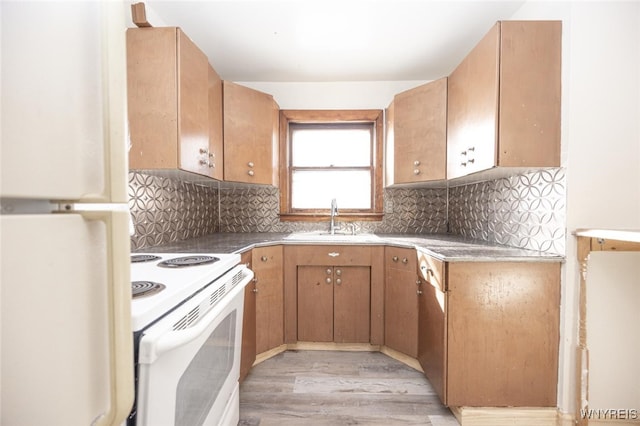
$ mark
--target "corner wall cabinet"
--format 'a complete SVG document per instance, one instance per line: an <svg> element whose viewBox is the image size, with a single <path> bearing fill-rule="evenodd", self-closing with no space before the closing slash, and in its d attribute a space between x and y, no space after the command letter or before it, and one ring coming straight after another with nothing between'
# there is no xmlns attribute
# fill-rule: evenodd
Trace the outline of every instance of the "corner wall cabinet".
<svg viewBox="0 0 640 426"><path fill-rule="evenodd" d="M561 38L561 21L501 21L494 26L448 77L447 148L447 179L455 178L495 167L559 167L560 161Z"/></svg>
<svg viewBox="0 0 640 426"><path fill-rule="evenodd" d="M250 88L228 81L223 81L224 139L224 180L228 181L278 186L279 180L279 140L279 108L272 96Z"/></svg>
<svg viewBox="0 0 640 426"><path fill-rule="evenodd" d="M205 54L177 27L158 28L131 28L127 30L127 76L129 127L131 142L129 161L130 169L180 170L212 177L215 167L211 167L210 154L218 149L210 147L210 143L216 143L216 135L222 129L210 129L211 118L209 108L221 109L221 98L210 91L210 68ZM214 139L210 142L210 131L214 132ZM216 86L214 76L211 85Z"/></svg>
<svg viewBox="0 0 640 426"><path fill-rule="evenodd" d="M441 78L395 95L391 111L393 126L393 157L392 161L394 165L393 180L388 184L402 184L442 180L446 179L447 129L447 78Z"/></svg>

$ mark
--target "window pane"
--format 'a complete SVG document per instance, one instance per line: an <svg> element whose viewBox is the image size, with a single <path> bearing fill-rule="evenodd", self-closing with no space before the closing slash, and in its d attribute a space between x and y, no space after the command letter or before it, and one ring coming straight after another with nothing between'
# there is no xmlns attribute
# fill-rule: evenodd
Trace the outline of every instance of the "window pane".
<svg viewBox="0 0 640 426"><path fill-rule="evenodd" d="M333 129L302 128L292 130L292 165L298 167L328 167L332 166L339 167L350 166L354 167L370 165L371 153L371 131L365 128Z"/></svg>
<svg viewBox="0 0 640 426"><path fill-rule="evenodd" d="M302 171L298 170L293 172L291 189L292 195L292 209L329 209L332 199L336 197L339 209L371 209L371 175L369 171L338 171Z"/></svg>

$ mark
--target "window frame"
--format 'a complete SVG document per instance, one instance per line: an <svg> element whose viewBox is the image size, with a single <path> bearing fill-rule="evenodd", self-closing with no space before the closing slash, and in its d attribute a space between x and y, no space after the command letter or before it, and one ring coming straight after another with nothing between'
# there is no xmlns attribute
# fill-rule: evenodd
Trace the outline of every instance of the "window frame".
<svg viewBox="0 0 640 426"><path fill-rule="evenodd" d="M295 123L319 125L372 123L373 127L371 170L372 182L371 209L363 210L340 209L339 220L357 220L370 221L381 220L383 215L383 110L280 110L279 140L280 144L280 219L284 221L325 221L330 215L330 205L325 209L291 209L291 180L292 176L291 155L290 123Z"/></svg>

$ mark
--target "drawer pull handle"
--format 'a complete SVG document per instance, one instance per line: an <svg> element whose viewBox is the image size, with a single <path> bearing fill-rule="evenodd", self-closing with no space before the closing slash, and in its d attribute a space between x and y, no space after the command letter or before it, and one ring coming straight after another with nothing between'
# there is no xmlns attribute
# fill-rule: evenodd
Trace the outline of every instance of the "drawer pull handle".
<svg viewBox="0 0 640 426"><path fill-rule="evenodd" d="M331 257L337 257L341 254L338 252L331 252L327 254Z"/></svg>
<svg viewBox="0 0 640 426"><path fill-rule="evenodd" d="M261 259L261 261L266 262L268 259L268 257L266 256L262 256Z"/></svg>
<svg viewBox="0 0 640 426"><path fill-rule="evenodd" d="M406 257L402 259L402 263L405 264L409 263L408 262L408 260Z"/></svg>
<svg viewBox="0 0 640 426"><path fill-rule="evenodd" d="M392 258L393 262L398 262L399 259L398 256L393 256Z"/></svg>

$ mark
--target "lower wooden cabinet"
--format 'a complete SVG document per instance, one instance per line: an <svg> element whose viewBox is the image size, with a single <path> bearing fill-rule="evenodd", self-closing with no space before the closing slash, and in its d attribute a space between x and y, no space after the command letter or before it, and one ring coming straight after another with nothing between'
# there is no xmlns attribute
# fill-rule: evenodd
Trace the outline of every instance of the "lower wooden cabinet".
<svg viewBox="0 0 640 426"><path fill-rule="evenodd" d="M298 266L297 278L298 300L297 307L298 341L350 343L368 343L370 339L370 266Z"/></svg>
<svg viewBox="0 0 640 426"><path fill-rule="evenodd" d="M256 289L254 280L245 287L243 316L242 343L241 352L240 375L239 381L242 382L249 372L256 359ZM251 251L247 251L241 255L241 262L252 269L251 263L252 257Z"/></svg>
<svg viewBox="0 0 640 426"><path fill-rule="evenodd" d="M283 269L283 247L279 245L256 248L252 250L252 265L255 276L256 326L256 350L258 354L282 345L284 341Z"/></svg>
<svg viewBox="0 0 640 426"><path fill-rule="evenodd" d="M385 346L403 353L416 359L418 355L418 292L421 283L417 271L417 258L415 249L409 249L393 247L385 247Z"/></svg>
<svg viewBox="0 0 640 426"><path fill-rule="evenodd" d="M445 405L477 407L556 407L559 333L560 263L510 262L456 262L444 264L423 254L420 258L421 271L426 282L419 297L419 360L427 377ZM437 266L429 272L422 266L430 263Z"/></svg>

